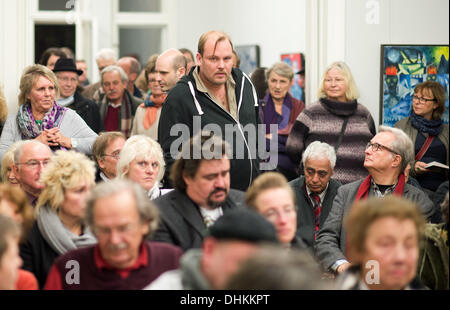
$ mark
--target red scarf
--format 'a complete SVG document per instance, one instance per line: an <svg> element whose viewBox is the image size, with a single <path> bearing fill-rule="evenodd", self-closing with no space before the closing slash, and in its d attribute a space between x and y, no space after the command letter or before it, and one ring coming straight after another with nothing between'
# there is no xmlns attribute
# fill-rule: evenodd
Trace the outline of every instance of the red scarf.
<svg viewBox="0 0 450 310"><path fill-rule="evenodd" d="M157 117L157 113L158 111L161 107L167 95L165 94L159 95L158 97L154 97L153 94L150 97L151 102L155 105L146 108L146 111L143 120L143 125L145 129L148 129L155 121ZM145 108L145 103L141 104L141 107Z"/></svg>
<svg viewBox="0 0 450 310"><path fill-rule="evenodd" d="M371 177L369 174L359 187L355 198L355 202L360 200L361 199L366 199L368 196L369 190L371 183ZM403 171L399 176L397 186L396 186L393 194L398 196L402 196L405 184L405 177L403 173Z"/></svg>

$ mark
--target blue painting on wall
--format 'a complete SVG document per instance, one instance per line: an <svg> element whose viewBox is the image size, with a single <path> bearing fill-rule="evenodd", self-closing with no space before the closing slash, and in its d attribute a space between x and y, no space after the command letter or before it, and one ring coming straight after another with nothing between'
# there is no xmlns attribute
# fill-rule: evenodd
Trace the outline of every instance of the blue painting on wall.
<svg viewBox="0 0 450 310"><path fill-rule="evenodd" d="M442 84L446 92L447 96L444 113L442 117L445 123L449 124L449 102L448 98L449 94L449 45L381 45L381 86L382 94L380 97L380 124L392 126L398 121L410 115L413 94L415 87L419 84L428 80L436 81Z"/></svg>

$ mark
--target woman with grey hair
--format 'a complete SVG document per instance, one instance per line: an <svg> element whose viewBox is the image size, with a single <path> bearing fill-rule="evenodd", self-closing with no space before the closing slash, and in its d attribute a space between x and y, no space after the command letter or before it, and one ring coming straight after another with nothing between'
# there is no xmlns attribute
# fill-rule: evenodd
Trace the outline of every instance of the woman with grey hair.
<svg viewBox="0 0 450 310"><path fill-rule="evenodd" d="M286 141L297 117L304 108L304 103L293 97L289 92L294 73L291 67L286 62L277 62L267 70L266 77L269 92L260 103L259 111L261 122L266 125L266 150L272 152L277 151L278 155L278 161L276 170L283 174L290 181L297 177L295 171L295 167L286 153ZM278 139L277 150L270 150L270 143L276 133ZM277 132L270 132L270 126L272 124L277 126Z"/></svg>
<svg viewBox="0 0 450 310"><path fill-rule="evenodd" d="M83 154L73 151L57 151L41 175L41 181L44 187L37 203L37 219L28 236L27 241L20 247L20 254L24 262L23 268L33 273L37 278L41 289L45 283L49 271L54 260L59 256L71 250L90 245L95 244L97 241L89 229L84 226L84 220L87 198L95 182L95 164Z"/></svg>
<svg viewBox="0 0 450 310"><path fill-rule="evenodd" d="M161 147L157 142L148 136L140 135L135 135L128 139L120 153L120 158L117 165L117 178L128 179L140 185L147 193L149 198L153 200L168 192L169 190L160 189L160 182L164 176L165 164Z"/></svg>
<svg viewBox="0 0 450 310"><path fill-rule="evenodd" d="M55 99L59 93L59 88L56 76L51 70L44 66L40 65L32 65L25 69L20 81L19 108L18 112L10 114L7 119L0 140L0 158L2 158L8 147L16 141L34 139L46 144L54 150L65 149L73 149L87 154L91 154L91 147L97 135L93 132L79 115L73 110L57 105Z"/></svg>
<svg viewBox="0 0 450 310"><path fill-rule="evenodd" d="M334 178L344 184L358 180L367 176L367 170L363 167L366 145L376 133L375 123L368 109L357 101L359 97L359 92L349 67L345 62L337 61L326 67L318 93L319 100L305 108L298 117L289 135L285 150L300 172L300 167L302 155L308 145L317 140L329 144L335 148L337 159Z"/></svg>

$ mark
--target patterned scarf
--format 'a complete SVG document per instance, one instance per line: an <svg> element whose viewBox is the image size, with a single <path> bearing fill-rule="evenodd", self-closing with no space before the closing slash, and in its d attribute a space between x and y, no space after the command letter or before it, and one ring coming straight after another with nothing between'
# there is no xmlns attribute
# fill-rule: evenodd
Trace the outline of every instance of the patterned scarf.
<svg viewBox="0 0 450 310"><path fill-rule="evenodd" d="M55 127L59 127L67 108L59 106L55 102L50 110L45 114L43 119L41 123L36 123L32 113L31 104L27 103L20 106L17 116L17 123L23 140L29 139L33 139L37 137L41 134L44 129L50 129Z"/></svg>
<svg viewBox="0 0 450 310"><path fill-rule="evenodd" d="M160 109L167 96L166 94L162 94L156 97L153 94L149 93L149 95L145 101L141 106L142 108L146 108L145 110L145 114L143 120L143 125L145 129L149 129L156 120L158 110Z"/></svg>
<svg viewBox="0 0 450 310"><path fill-rule="evenodd" d="M123 96L122 103L120 107L120 114L119 129L127 138L130 136L133 119L132 110L132 102L130 93L125 89ZM106 95L104 95L100 102L99 108L100 110L100 115L103 122L105 119L109 104L108 100Z"/></svg>
<svg viewBox="0 0 450 310"><path fill-rule="evenodd" d="M370 186L372 183L372 179L370 175L368 175L358 189L355 199L355 202L368 197L369 193ZM398 196L402 196L404 190L405 184L405 176L402 172L399 176L397 184L395 187L395 190L393 190L393 194ZM376 192L376 196L377 196L381 195L379 193L377 194ZM379 190L378 187L376 190L380 191Z"/></svg>
<svg viewBox="0 0 450 310"><path fill-rule="evenodd" d="M437 120L428 120L423 117L418 115L413 112L415 111L411 111L410 119L411 123L412 126L422 133L427 133L431 135L432 136L436 136L440 134L443 128L443 122L441 119Z"/></svg>

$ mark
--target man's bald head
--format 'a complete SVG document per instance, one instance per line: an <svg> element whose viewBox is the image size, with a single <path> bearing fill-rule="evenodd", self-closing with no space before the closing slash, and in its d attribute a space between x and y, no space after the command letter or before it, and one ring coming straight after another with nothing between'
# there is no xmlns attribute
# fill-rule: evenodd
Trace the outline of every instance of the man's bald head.
<svg viewBox="0 0 450 310"><path fill-rule="evenodd" d="M166 92L170 91L175 85L181 77L185 75L186 71L186 59L180 51L176 49L169 49L162 53L157 59L156 63L155 68L157 75L157 79L163 91Z"/></svg>
<svg viewBox="0 0 450 310"><path fill-rule="evenodd" d="M128 80L130 84L134 84L135 81L139 75L141 70L141 66L140 64L135 58L131 57L122 57L117 61L117 65L123 69L127 75L128 76Z"/></svg>

